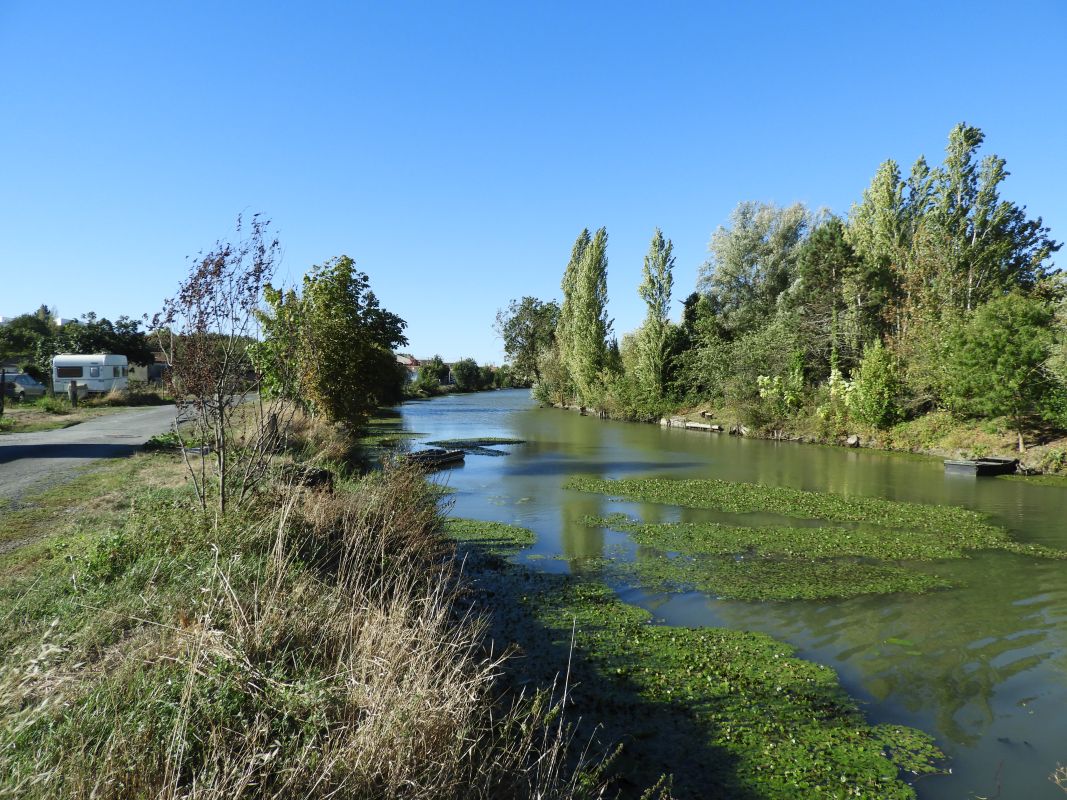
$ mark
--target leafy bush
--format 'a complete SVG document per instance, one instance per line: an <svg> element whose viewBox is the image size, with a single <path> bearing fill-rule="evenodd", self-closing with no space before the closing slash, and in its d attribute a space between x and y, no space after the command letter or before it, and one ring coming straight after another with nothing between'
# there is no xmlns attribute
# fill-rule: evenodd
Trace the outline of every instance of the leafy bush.
<svg viewBox="0 0 1067 800"><path fill-rule="evenodd" d="M878 341L874 346L865 348L863 357L853 383L849 399L849 410L852 416L859 421L877 428L888 428L899 419L898 397L900 384L896 368L891 353Z"/></svg>

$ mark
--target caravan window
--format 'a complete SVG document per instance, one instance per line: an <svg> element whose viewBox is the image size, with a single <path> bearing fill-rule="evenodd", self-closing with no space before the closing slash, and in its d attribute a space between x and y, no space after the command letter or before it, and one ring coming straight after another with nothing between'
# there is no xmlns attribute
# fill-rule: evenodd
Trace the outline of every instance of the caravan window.
<svg viewBox="0 0 1067 800"><path fill-rule="evenodd" d="M89 378L100 378L100 366L90 366L89 371Z"/></svg>
<svg viewBox="0 0 1067 800"><path fill-rule="evenodd" d="M113 366L113 377L117 378L120 377L120 367L115 366L114 368Z"/></svg>
<svg viewBox="0 0 1067 800"><path fill-rule="evenodd" d="M83 376L83 368L80 366L56 366L56 378L79 378Z"/></svg>
<svg viewBox="0 0 1067 800"><path fill-rule="evenodd" d="M128 375L128 367L123 366L125 367L120 368L122 369L122 377L127 377Z"/></svg>

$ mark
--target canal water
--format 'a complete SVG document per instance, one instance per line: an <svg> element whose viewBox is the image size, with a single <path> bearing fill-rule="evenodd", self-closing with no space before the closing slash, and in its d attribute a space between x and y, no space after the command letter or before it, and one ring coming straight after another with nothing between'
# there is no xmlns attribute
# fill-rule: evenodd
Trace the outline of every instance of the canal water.
<svg viewBox="0 0 1067 800"><path fill-rule="evenodd" d="M950 758L951 774L923 778L914 784L920 798L1064 798L1047 778L1058 763L1067 764L1067 563L992 552L934 564L935 573L962 583L962 587L920 596L898 595L866 597L842 601L738 602L694 592L665 594L639 586L612 584L624 600L648 609L665 625L719 626L763 632L796 646L800 656L832 667L872 722L907 724L930 732ZM1067 489L1006 480L945 475L939 459L750 439L597 419L554 409L540 409L524 389L437 398L401 406L404 427L419 434L415 441L493 436L523 439L527 444L499 447L507 456L469 455L463 466L437 473L438 480L456 490L454 515L523 525L537 533L537 543L523 555L532 568L565 572L601 555L641 557L624 535L582 525L583 517L620 511L651 521L685 519L690 512L666 506L624 503L560 488L568 476L712 478L926 503L957 505L989 513L1018 539L1067 550ZM751 514L745 524L781 524L780 516Z"/></svg>

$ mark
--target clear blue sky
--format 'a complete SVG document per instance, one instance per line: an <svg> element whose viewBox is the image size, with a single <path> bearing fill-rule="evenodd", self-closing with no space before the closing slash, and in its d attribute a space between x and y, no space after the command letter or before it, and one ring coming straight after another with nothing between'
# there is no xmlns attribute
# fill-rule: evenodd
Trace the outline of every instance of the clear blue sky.
<svg viewBox="0 0 1067 800"><path fill-rule="evenodd" d="M939 163L949 129L961 119L986 131L986 148L1009 161L1005 195L1043 217L1059 241L1067 238L1067 3L1057 0L1011 2L777 3L464 3L0 2L0 315L11 316L47 303L69 318L91 310L108 317L156 311L184 274L186 258L230 233L237 213L261 212L272 218L285 250L280 278L297 282L309 265L346 253L367 273L384 306L406 318L413 353L499 363L502 349L490 330L495 311L514 296L556 297L571 244L582 227L608 227L610 308L620 334L637 326L644 312L636 293L644 253L655 225L676 243L675 297L691 292L711 234L740 200L797 201L846 213L883 159L893 157L906 169L920 153Z"/></svg>

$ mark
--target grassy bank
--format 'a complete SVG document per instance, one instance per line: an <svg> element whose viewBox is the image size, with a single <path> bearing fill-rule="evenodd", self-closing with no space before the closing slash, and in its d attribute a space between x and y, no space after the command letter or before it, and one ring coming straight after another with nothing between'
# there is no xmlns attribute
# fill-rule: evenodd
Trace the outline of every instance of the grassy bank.
<svg viewBox="0 0 1067 800"><path fill-rule="evenodd" d="M1019 454L1016 435L1006 417L983 420L957 418L946 411L932 411L882 430L855 422L842 426L831 424L810 413L764 425L746 424L746 435L761 438L783 439L830 445L845 445L849 436L856 435L860 447L929 455L944 458L977 458L993 456L1019 459L1025 468L1037 473L1067 474L1067 434L1048 425L1033 426L1028 432L1026 452ZM691 422L721 424L726 431L743 424L751 415L743 410L696 408L680 408L661 415L683 418Z"/></svg>
<svg viewBox="0 0 1067 800"><path fill-rule="evenodd" d="M513 683L520 686L540 686L552 681L564 665L569 665L568 714L584 719L585 731L597 726L601 743L620 742L624 748L617 762L621 789L632 797L661 778L673 797L785 798L866 796L905 799L915 794L900 776L935 771L940 754L927 735L901 726L871 726L840 688L832 670L795 658L789 647L764 635L724 629L684 629L654 626L648 613L623 603L599 581L537 572L508 561L504 556L533 541L530 531L494 523L453 521L448 531L461 542L474 592L468 601L473 609L492 609L489 632L496 642L515 642L522 656L503 665Z"/></svg>
<svg viewBox="0 0 1067 800"><path fill-rule="evenodd" d="M179 457L163 451L108 465L1 517L8 542L16 545L0 561L0 797L373 797L581 797L598 795L597 777L568 759L567 736L543 694L516 700L501 694L501 656L484 650L482 623L459 613L454 602L461 585L440 529L439 495L415 472L396 470L340 481L334 495L275 485L247 508L220 520L202 513L183 483Z"/></svg>

